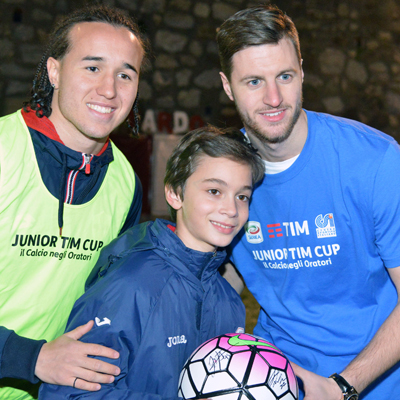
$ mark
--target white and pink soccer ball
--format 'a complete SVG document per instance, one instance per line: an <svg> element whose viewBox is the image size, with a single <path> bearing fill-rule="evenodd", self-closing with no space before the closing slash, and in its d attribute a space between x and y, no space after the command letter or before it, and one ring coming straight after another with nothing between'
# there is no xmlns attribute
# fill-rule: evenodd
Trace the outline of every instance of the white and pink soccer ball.
<svg viewBox="0 0 400 400"><path fill-rule="evenodd" d="M186 362L182 370L179 381L178 395L184 399L203 399L207 398L221 400L298 400L298 387L296 378L289 361L280 350L270 343L254 335L233 333L221 335L211 339L199 346L192 354Z"/></svg>

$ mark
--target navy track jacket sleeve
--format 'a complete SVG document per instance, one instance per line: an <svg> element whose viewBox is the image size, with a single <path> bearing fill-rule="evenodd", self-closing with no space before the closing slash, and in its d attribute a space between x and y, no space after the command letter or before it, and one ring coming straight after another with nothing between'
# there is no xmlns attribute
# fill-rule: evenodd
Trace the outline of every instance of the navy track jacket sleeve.
<svg viewBox="0 0 400 400"><path fill-rule="evenodd" d="M39 382L39 380L34 374L37 358L41 348L46 341L44 340L35 340L22 337L18 335L13 331L0 326L0 378L12 378L23 379L33 383Z"/></svg>

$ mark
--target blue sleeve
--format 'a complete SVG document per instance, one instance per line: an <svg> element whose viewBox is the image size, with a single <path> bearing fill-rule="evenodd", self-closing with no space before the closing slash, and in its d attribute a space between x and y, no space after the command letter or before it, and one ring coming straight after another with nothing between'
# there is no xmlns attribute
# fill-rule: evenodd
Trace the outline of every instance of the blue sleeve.
<svg viewBox="0 0 400 400"><path fill-rule="evenodd" d="M95 324L91 331L80 339L85 342L95 343L112 348L120 353L120 357L115 360L96 357L119 367L121 371L112 384L103 384L100 390L95 392L86 391L67 386L44 384L40 387L39 399L43 400L78 399L95 399L120 400L124 399L139 400L175 400L179 398L164 398L156 394L134 392L134 384L137 379L134 375L133 370L135 356L141 343L141 330L147 321L140 317L140 312L135 305L135 294L130 292L128 287L124 286L126 279L118 279L118 274L108 274L100 280L85 293L75 304L68 323L67 332L91 319L95 319ZM155 387L159 384L155 376Z"/></svg>
<svg viewBox="0 0 400 400"><path fill-rule="evenodd" d="M39 379L34 375L37 358L41 348L46 341L44 340L35 340L19 336L15 332L4 327L0 327L0 378L12 378L23 379L33 383L39 382Z"/></svg>
<svg viewBox="0 0 400 400"><path fill-rule="evenodd" d="M142 206L143 191L141 182L139 178L135 172L135 189L132 203L126 219L124 224L119 233L120 236L123 233L129 228L139 223L141 214Z"/></svg>
<svg viewBox="0 0 400 400"><path fill-rule="evenodd" d="M389 146L381 162L375 178L373 190L373 214L375 230L375 242L378 248L379 253L387 268L392 268L400 266L400 225L399 221L400 215L400 149L397 143Z"/></svg>

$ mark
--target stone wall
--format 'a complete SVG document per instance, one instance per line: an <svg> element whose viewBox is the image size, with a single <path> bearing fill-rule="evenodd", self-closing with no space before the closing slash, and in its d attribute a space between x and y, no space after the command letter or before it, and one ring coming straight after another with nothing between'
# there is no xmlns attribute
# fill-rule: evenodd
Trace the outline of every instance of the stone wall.
<svg viewBox="0 0 400 400"><path fill-rule="evenodd" d="M275 2L292 17L299 30L305 74L304 89L304 106L308 109L327 112L360 120L400 139L399 129L400 119L400 4L393 0L288 0ZM218 73L219 65L215 38L216 28L229 16L238 10L258 3L240 0L110 0L103 2L123 9L135 17L152 42L153 53L151 70L142 75L140 87L140 109L143 116L149 110L153 110L155 117L170 115L177 111L183 111L191 117L198 116L203 120L220 126L240 124L234 108L222 90ZM56 19L83 3L73 0L0 0L0 116L19 108L27 96L36 66L40 59L50 29Z"/></svg>

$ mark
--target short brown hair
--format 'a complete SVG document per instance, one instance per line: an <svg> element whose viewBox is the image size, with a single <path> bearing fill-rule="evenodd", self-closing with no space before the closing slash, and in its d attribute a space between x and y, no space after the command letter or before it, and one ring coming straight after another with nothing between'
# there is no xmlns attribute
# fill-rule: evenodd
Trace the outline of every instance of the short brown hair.
<svg viewBox="0 0 400 400"><path fill-rule="evenodd" d="M217 41L219 49L219 54L222 71L230 81L232 70L232 59L235 53L248 47L267 44L277 44L281 39L286 37L290 39L294 46L300 65L301 63L301 56L299 39L297 30L292 20L277 7L273 5L264 5L249 8L238 12L226 20L219 29L217 35Z"/></svg>

